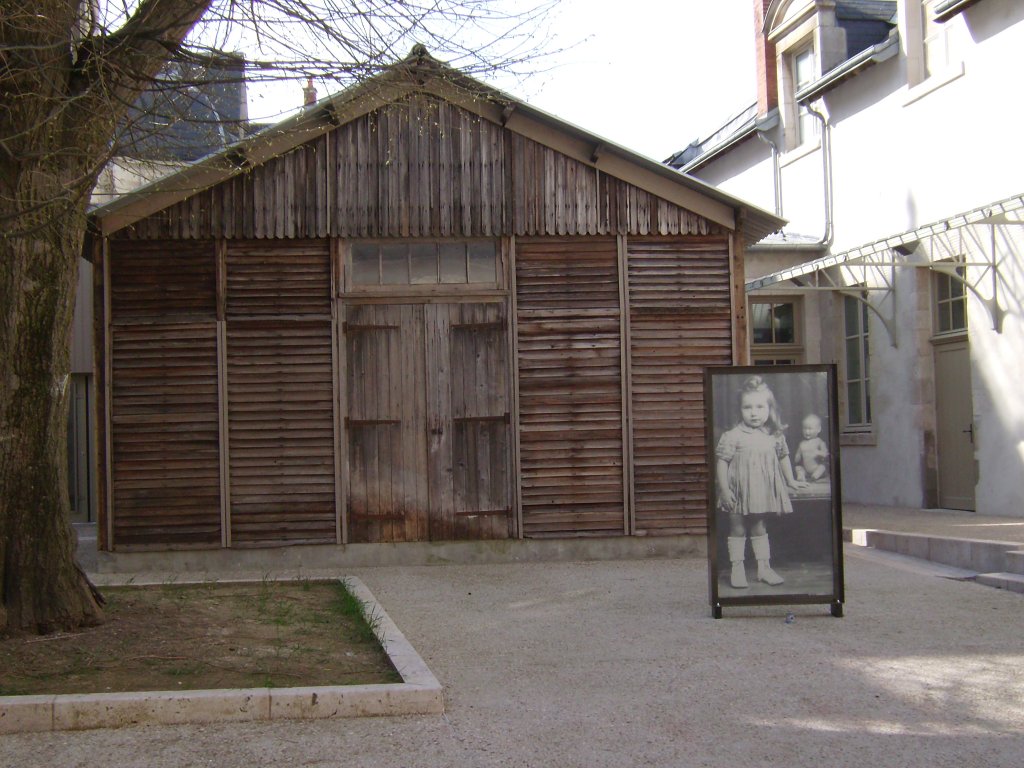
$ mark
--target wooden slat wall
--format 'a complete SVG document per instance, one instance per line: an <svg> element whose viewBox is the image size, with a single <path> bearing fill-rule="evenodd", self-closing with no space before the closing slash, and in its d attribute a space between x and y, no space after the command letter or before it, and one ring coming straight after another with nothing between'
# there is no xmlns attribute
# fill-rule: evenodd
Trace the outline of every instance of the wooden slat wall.
<svg viewBox="0 0 1024 768"><path fill-rule="evenodd" d="M216 324L216 279L213 242L154 242L150 243L114 243L111 247L111 332L112 342L111 455L113 547L140 545L182 545L219 546L221 536Z"/></svg>
<svg viewBox="0 0 1024 768"><path fill-rule="evenodd" d="M332 233L342 237L495 236L505 232L505 135L501 127L443 101L424 96L416 96L361 117L335 131L332 137L337 182Z"/></svg>
<svg viewBox="0 0 1024 768"><path fill-rule="evenodd" d="M327 241L230 242L227 252L226 326L231 546L258 545L272 543L328 543L336 541L334 401L330 292L330 259Z"/></svg>
<svg viewBox="0 0 1024 768"><path fill-rule="evenodd" d="M521 491L524 536L609 535L624 533L624 513L620 318L616 242L615 238L565 239L517 239L516 265Z"/></svg>
<svg viewBox="0 0 1024 768"><path fill-rule="evenodd" d="M628 274L630 313L633 455L635 485L634 504L637 534L700 533L706 527L706 460L703 417L703 367L731 364L730 272L728 239L727 238L630 239L628 243Z"/></svg>
<svg viewBox="0 0 1024 768"><path fill-rule="evenodd" d="M319 137L261 165L193 195L133 225L126 234L142 239L169 238L178 239L201 238L259 239L264 238L319 238L328 236L329 186L327 135Z"/></svg>
<svg viewBox="0 0 1024 768"><path fill-rule="evenodd" d="M188 198L129 227L124 236L145 239L229 238L234 239L353 237L473 237L507 236L724 234L716 224L590 166L449 103L424 95L415 95L358 118L279 157Z"/></svg>
<svg viewBox="0 0 1024 768"><path fill-rule="evenodd" d="M438 305L440 310L448 313L450 374L450 402L451 458L452 507L445 518L451 520L450 534L443 537L461 540L507 538L512 534L510 425L509 420L509 374L506 312L504 303Z"/></svg>
<svg viewBox="0 0 1024 768"><path fill-rule="evenodd" d="M351 542L385 542L422 541L430 539L428 515L428 451L426 435L425 340L424 305L351 305L346 306L346 418L349 536Z"/></svg>

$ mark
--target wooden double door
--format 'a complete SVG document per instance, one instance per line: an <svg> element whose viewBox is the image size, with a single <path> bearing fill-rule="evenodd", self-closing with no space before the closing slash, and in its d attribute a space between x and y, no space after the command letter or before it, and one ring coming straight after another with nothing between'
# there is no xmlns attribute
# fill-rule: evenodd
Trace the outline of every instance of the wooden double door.
<svg viewBox="0 0 1024 768"><path fill-rule="evenodd" d="M511 479L509 347L505 302L497 303L387 304L347 304L343 326L345 378L346 508L350 543L503 538L513 535Z"/></svg>

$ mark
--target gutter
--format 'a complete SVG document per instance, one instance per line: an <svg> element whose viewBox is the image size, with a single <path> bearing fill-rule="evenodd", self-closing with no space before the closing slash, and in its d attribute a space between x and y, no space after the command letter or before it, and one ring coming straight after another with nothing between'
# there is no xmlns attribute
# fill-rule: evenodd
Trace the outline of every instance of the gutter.
<svg viewBox="0 0 1024 768"><path fill-rule="evenodd" d="M899 50L899 37L897 33L893 33L887 40L868 48L834 68L817 80L795 94L795 100L799 103L804 103L815 99L838 85L843 81L857 73L875 64L883 62L896 56Z"/></svg>
<svg viewBox="0 0 1024 768"><path fill-rule="evenodd" d="M680 168L681 172L688 174L720 155L751 136L758 131L754 119L745 124L737 131L709 150L695 158Z"/></svg>
<svg viewBox="0 0 1024 768"><path fill-rule="evenodd" d="M938 22L943 23L975 4L979 0L944 0L936 4L935 9L935 18Z"/></svg>

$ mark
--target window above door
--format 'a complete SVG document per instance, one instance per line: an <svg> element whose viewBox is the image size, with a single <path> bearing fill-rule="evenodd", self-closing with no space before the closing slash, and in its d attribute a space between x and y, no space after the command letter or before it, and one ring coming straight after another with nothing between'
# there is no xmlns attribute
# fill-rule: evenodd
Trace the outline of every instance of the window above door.
<svg viewBox="0 0 1024 768"><path fill-rule="evenodd" d="M496 240L385 240L381 241L356 241L349 244L345 255L346 285L347 293L411 293L444 291L449 292L492 290L499 288L501 283L500 248Z"/></svg>

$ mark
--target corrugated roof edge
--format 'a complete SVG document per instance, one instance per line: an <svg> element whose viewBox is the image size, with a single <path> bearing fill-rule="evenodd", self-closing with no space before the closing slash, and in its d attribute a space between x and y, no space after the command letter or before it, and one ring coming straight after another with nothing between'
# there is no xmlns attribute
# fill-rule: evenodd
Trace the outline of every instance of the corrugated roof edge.
<svg viewBox="0 0 1024 768"><path fill-rule="evenodd" d="M1017 211L1024 211L1024 193L1013 196L900 233L869 242L837 254L833 254L780 270L749 281L745 285L745 291L749 292L828 268L841 265L857 259L894 249L899 246L912 244L931 236L973 224L983 223L1000 215Z"/></svg>
<svg viewBox="0 0 1024 768"><path fill-rule="evenodd" d="M380 73L303 109L297 114L168 175L90 211L96 233L108 235L140 219L281 154L313 138L401 96L417 92L432 92L428 86L442 86L467 98L478 111L515 131L517 115L532 119L592 147L591 165L601 168L601 157L615 156L644 173L652 175L707 199L714 210L731 210L732 226L742 231L746 241L751 244L780 229L786 222L772 213L723 192L699 180L563 120L465 74L430 56L423 46L414 46L411 55ZM645 184L625 178L643 189Z"/></svg>

